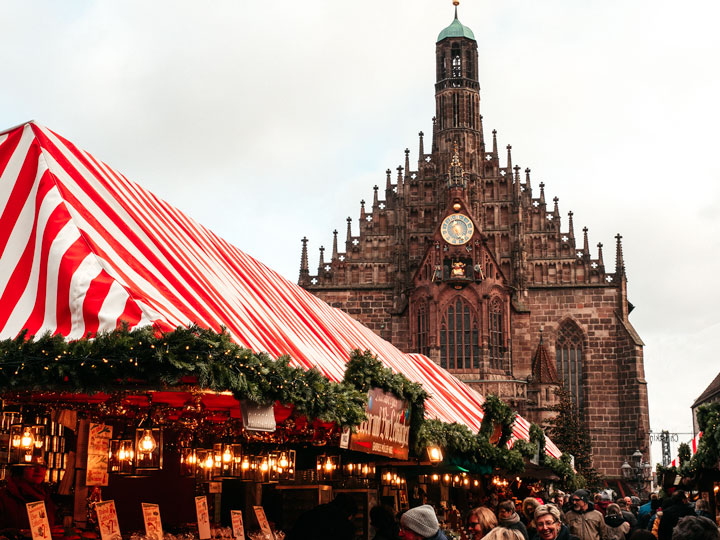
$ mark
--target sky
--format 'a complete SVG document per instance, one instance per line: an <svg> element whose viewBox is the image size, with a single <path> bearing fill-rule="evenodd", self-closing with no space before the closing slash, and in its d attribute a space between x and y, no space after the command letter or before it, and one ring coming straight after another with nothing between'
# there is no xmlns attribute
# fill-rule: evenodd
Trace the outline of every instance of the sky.
<svg viewBox="0 0 720 540"><path fill-rule="evenodd" d="M122 2L4 0L0 28L0 131L32 119L58 132L293 281L297 281L302 237L308 236L311 268L317 265L319 246L331 247L333 228L345 233L346 217L352 216L356 235L361 199L372 199L372 185L385 185L385 170L403 164L405 147L416 163L419 130L430 135L434 104L434 50L437 34L453 20L452 0L244 1L129 0ZM481 107L487 139L496 128L500 148L512 143L514 164L531 168L533 185L545 182L547 199L558 196L564 230L571 209L577 232L587 225L591 247L603 242L605 261L614 264L614 235L622 234L632 312L630 319L644 341L652 431L680 432L679 442L692 438L690 406L720 370L720 287L720 163L717 158L720 82L717 60L720 52L720 3L713 0L689 0L681 4L664 0L462 0L458 18L473 31L478 42ZM653 461L660 460L659 446L653 445Z"/></svg>

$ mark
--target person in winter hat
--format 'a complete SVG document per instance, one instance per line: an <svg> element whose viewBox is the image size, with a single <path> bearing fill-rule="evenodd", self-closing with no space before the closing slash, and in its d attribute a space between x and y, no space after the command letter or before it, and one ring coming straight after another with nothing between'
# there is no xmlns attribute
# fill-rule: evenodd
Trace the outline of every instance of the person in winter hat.
<svg viewBox="0 0 720 540"><path fill-rule="evenodd" d="M405 512L401 517L400 538L408 540L448 540L444 533L440 529L436 514L432 506L428 505L423 505L411 509Z"/></svg>
<svg viewBox="0 0 720 540"><path fill-rule="evenodd" d="M619 505L612 503L607 507L604 520L607 528L608 540L625 540L631 529L631 525L624 517Z"/></svg>
<svg viewBox="0 0 720 540"><path fill-rule="evenodd" d="M594 504L589 502L590 493L587 490L581 489L574 492L571 497L572 509L565 514L566 523L571 533L583 540L606 540L607 533L603 515L598 511L594 509Z"/></svg>

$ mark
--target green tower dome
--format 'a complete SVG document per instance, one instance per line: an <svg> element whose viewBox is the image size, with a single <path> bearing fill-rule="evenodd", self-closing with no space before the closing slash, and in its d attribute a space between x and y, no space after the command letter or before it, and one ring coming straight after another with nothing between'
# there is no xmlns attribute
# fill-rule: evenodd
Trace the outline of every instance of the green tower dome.
<svg viewBox="0 0 720 540"><path fill-rule="evenodd" d="M456 10L454 20L449 26L441 31L438 37L437 42L450 37L464 37L475 41L474 35L471 29L461 24L457 17L457 12Z"/></svg>

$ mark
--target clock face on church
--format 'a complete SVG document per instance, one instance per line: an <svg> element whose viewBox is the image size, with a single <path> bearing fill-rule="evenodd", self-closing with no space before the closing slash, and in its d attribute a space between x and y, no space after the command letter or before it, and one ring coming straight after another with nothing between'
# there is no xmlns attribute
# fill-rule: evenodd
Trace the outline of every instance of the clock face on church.
<svg viewBox="0 0 720 540"><path fill-rule="evenodd" d="M474 232L474 226L471 220L466 216L462 214L451 214L444 219L441 226L441 233L444 240L451 245L460 245L464 244L470 240Z"/></svg>

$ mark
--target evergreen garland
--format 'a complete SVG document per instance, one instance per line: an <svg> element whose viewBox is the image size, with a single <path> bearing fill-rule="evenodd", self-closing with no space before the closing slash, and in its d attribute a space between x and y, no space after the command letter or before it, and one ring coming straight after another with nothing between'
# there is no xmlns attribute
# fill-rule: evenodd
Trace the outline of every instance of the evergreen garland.
<svg viewBox="0 0 720 540"><path fill-rule="evenodd" d="M351 426L357 425L365 418L366 394L349 384L332 382L316 369L307 370L289 365L290 357L284 356L274 360L265 354L259 354L235 344L224 330L219 333L195 326L158 334L151 326L129 331L127 327L96 335L95 339L83 339L66 342L62 336L45 335L28 339L26 334L0 342L0 393L15 391L50 391L80 393L110 392L119 390L136 391L171 388L183 383L185 377L192 376L194 386L218 392L231 391L238 400L246 399L263 405L277 401L293 405L299 413L309 418Z"/></svg>
<svg viewBox="0 0 720 540"><path fill-rule="evenodd" d="M126 327L69 342L59 335L29 336L24 332L14 339L0 341L0 393L32 391L82 393L161 390L182 387L187 384L216 392L231 391L236 399L265 404L276 402L293 405L295 410L306 417L345 426L357 426L364 420L368 390L376 386L411 404L411 447L417 456L422 456L427 446L438 445L444 449L447 461L474 472L490 473L492 469L501 469L516 475L524 470L523 458L530 443L516 440L514 449L507 449L516 412L494 395L487 396L484 406L485 413L480 431L475 435L464 425L424 419L427 391L401 374L395 374L370 352L352 351L342 383L332 382L315 368L307 370L290 366L288 355L274 359L235 344L225 330L219 332L195 326L162 333L151 327L130 330ZM489 442L496 424L501 426L500 438L495 445Z"/></svg>

